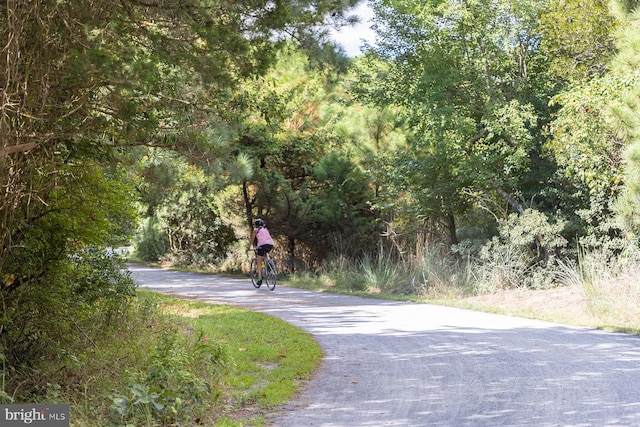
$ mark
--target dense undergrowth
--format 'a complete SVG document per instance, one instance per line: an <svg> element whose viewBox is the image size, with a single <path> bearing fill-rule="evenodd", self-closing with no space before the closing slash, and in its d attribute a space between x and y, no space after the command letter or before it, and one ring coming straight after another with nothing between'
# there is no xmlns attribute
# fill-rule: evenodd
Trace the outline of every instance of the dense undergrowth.
<svg viewBox="0 0 640 427"><path fill-rule="evenodd" d="M137 290L121 260L99 251L88 251L73 259L67 271L68 282L62 282L54 302L53 295L33 299L30 310L22 310L35 315L33 319L10 318L17 311L6 307L0 344L0 403L70 404L70 425L80 427L125 426L236 426L264 424L264 413L290 399L302 380L310 378L321 357L321 351L311 336L276 318L235 308L179 300L158 294ZM8 330L22 320L22 330ZM38 305L48 303L38 311Z"/></svg>

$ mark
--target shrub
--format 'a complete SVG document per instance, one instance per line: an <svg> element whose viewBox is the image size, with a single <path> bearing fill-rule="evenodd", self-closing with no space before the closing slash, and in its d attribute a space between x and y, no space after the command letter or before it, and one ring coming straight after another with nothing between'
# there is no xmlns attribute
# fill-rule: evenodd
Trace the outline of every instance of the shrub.
<svg viewBox="0 0 640 427"><path fill-rule="evenodd" d="M152 216L144 219L134 239L134 255L141 260L149 262L156 262L161 260L164 255L168 252L169 246L169 242L167 234L164 230L161 230L156 217Z"/></svg>
<svg viewBox="0 0 640 427"><path fill-rule="evenodd" d="M474 271L478 281L477 287L479 291L490 291L494 289L525 287L538 288L550 286L556 279L555 274L559 255L568 242L559 234L565 225L561 222L550 224L545 215L535 210L527 209L521 214L512 214L507 220L500 223L500 234L492 239L482 247L474 261Z"/></svg>
<svg viewBox="0 0 640 427"><path fill-rule="evenodd" d="M37 392L43 380L37 373L49 363L65 358L73 359L75 354L92 345L95 338L117 324L135 292L135 285L121 258L107 254L104 250L92 247L87 247L51 266L51 271L38 282L32 282L9 291L4 290L0 340L0 356L5 363L5 372L11 373L6 377L5 392L12 394L19 385L22 397Z"/></svg>
<svg viewBox="0 0 640 427"><path fill-rule="evenodd" d="M159 341L149 354L144 364L146 370L130 372L127 386L113 397L110 419L121 424L172 425L190 424L204 415L200 412L207 406L202 403L206 401L213 404L221 394L207 380L223 372L228 358L223 348L203 341L202 335L195 336L182 333L176 328L170 328L162 331Z"/></svg>
<svg viewBox="0 0 640 427"><path fill-rule="evenodd" d="M157 223L147 224L147 237L142 236L141 242L147 242L146 251L148 257L153 256L158 258L163 257L176 264L185 266L206 267L220 263L226 256L231 246L236 240L235 233L231 227L223 223L218 212L214 198L214 185L205 177L203 172L193 167L188 167L185 173L164 198L162 202L156 209Z"/></svg>

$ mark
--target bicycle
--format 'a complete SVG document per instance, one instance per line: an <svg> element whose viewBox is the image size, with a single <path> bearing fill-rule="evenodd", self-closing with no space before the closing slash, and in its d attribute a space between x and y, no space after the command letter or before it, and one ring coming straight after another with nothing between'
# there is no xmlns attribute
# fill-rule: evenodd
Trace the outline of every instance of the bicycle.
<svg viewBox="0 0 640 427"><path fill-rule="evenodd" d="M270 258L268 252L263 258L262 274L262 278L268 289L273 291L276 287L277 275L277 271L275 261ZM257 256L256 258L255 254L250 263L250 275L252 283L255 288L258 288L262 285L258 283ZM256 249L252 249L253 252L256 253Z"/></svg>

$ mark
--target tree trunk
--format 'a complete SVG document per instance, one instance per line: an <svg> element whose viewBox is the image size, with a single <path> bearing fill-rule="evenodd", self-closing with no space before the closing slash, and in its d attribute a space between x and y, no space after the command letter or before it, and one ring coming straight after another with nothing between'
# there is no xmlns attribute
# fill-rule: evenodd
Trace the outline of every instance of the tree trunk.
<svg viewBox="0 0 640 427"><path fill-rule="evenodd" d="M252 213L253 203L250 199L246 181L243 181L242 188L245 210L246 219L248 226L251 231L252 228Z"/></svg>
<svg viewBox="0 0 640 427"><path fill-rule="evenodd" d="M458 244L457 233L454 214L450 213L446 215L446 222L449 234L450 242L452 246Z"/></svg>
<svg viewBox="0 0 640 427"><path fill-rule="evenodd" d="M290 271L293 275L295 272L295 239L290 237L288 240L288 250L290 267Z"/></svg>

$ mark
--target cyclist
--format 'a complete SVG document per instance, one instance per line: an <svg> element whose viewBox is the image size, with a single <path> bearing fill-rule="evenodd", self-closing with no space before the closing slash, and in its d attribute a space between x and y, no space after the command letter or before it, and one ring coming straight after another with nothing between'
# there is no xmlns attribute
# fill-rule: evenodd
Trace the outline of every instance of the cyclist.
<svg viewBox="0 0 640 427"><path fill-rule="evenodd" d="M267 253L268 253L274 248L274 242L263 220L259 218L254 221L255 227L252 232L247 249L248 252L255 241L256 243L256 251L258 279L257 285L260 286L262 283L262 270L263 260Z"/></svg>

